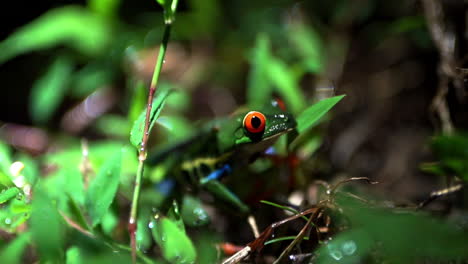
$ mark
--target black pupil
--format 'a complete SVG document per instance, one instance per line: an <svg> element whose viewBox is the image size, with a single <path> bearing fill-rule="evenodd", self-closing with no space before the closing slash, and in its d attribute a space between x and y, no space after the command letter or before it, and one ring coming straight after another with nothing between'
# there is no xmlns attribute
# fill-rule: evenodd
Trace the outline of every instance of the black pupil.
<svg viewBox="0 0 468 264"><path fill-rule="evenodd" d="M251 123L252 127L257 128L259 128L261 125L261 119L259 117L255 116L253 116L251 120Z"/></svg>

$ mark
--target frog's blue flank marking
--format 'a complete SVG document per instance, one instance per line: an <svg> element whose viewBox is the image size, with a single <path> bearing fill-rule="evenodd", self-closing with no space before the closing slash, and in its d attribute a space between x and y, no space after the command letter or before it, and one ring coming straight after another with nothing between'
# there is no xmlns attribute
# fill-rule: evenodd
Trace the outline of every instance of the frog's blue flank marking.
<svg viewBox="0 0 468 264"><path fill-rule="evenodd" d="M222 177L227 174L230 174L232 171L231 167L229 164L225 164L224 166L212 172L206 177L201 179L200 182L202 185L205 184L210 181L214 180L218 180Z"/></svg>

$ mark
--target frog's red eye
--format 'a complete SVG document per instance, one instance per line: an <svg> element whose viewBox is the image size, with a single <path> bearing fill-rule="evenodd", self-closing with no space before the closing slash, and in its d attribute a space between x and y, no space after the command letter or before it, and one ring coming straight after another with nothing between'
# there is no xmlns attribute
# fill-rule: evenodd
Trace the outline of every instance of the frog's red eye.
<svg viewBox="0 0 468 264"><path fill-rule="evenodd" d="M264 115L261 113L257 111L252 111L248 113L244 117L243 121L243 125L244 127L248 132L256 134L257 133L261 133L264 131L266 123L266 119Z"/></svg>

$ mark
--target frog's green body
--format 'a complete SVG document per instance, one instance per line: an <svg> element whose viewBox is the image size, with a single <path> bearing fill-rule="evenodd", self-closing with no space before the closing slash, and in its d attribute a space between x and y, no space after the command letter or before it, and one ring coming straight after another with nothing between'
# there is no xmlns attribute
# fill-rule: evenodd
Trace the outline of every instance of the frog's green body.
<svg viewBox="0 0 468 264"><path fill-rule="evenodd" d="M148 157L148 163L153 164L167 157L172 157L173 163L183 173L182 181L188 181L193 186L201 186L213 193L219 198L231 203L238 207L243 211L247 210L246 206L233 194L223 185L218 181L221 176L230 172L232 168L244 166L251 161L260 153L264 151L275 142L279 136L292 130L296 127L296 122L293 116L279 107L277 102L275 100L258 111L264 116L264 128L261 132L251 133L246 127L246 117L254 112L242 111L238 111L230 117L225 119L216 120L203 128L201 132L189 139L167 150Z"/></svg>

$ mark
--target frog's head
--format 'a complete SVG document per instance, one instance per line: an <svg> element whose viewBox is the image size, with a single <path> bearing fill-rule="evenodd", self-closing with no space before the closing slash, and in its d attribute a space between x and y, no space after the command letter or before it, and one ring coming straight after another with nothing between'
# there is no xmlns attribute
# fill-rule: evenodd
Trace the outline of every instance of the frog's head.
<svg viewBox="0 0 468 264"><path fill-rule="evenodd" d="M296 126L296 121L291 113L287 112L282 102L278 100L274 100L259 110L243 111L233 116L233 118L220 128L218 134L218 140L220 143L222 151L228 151L240 146L250 147L247 145L255 145L255 149L263 149L269 146L281 135L293 130Z"/></svg>

